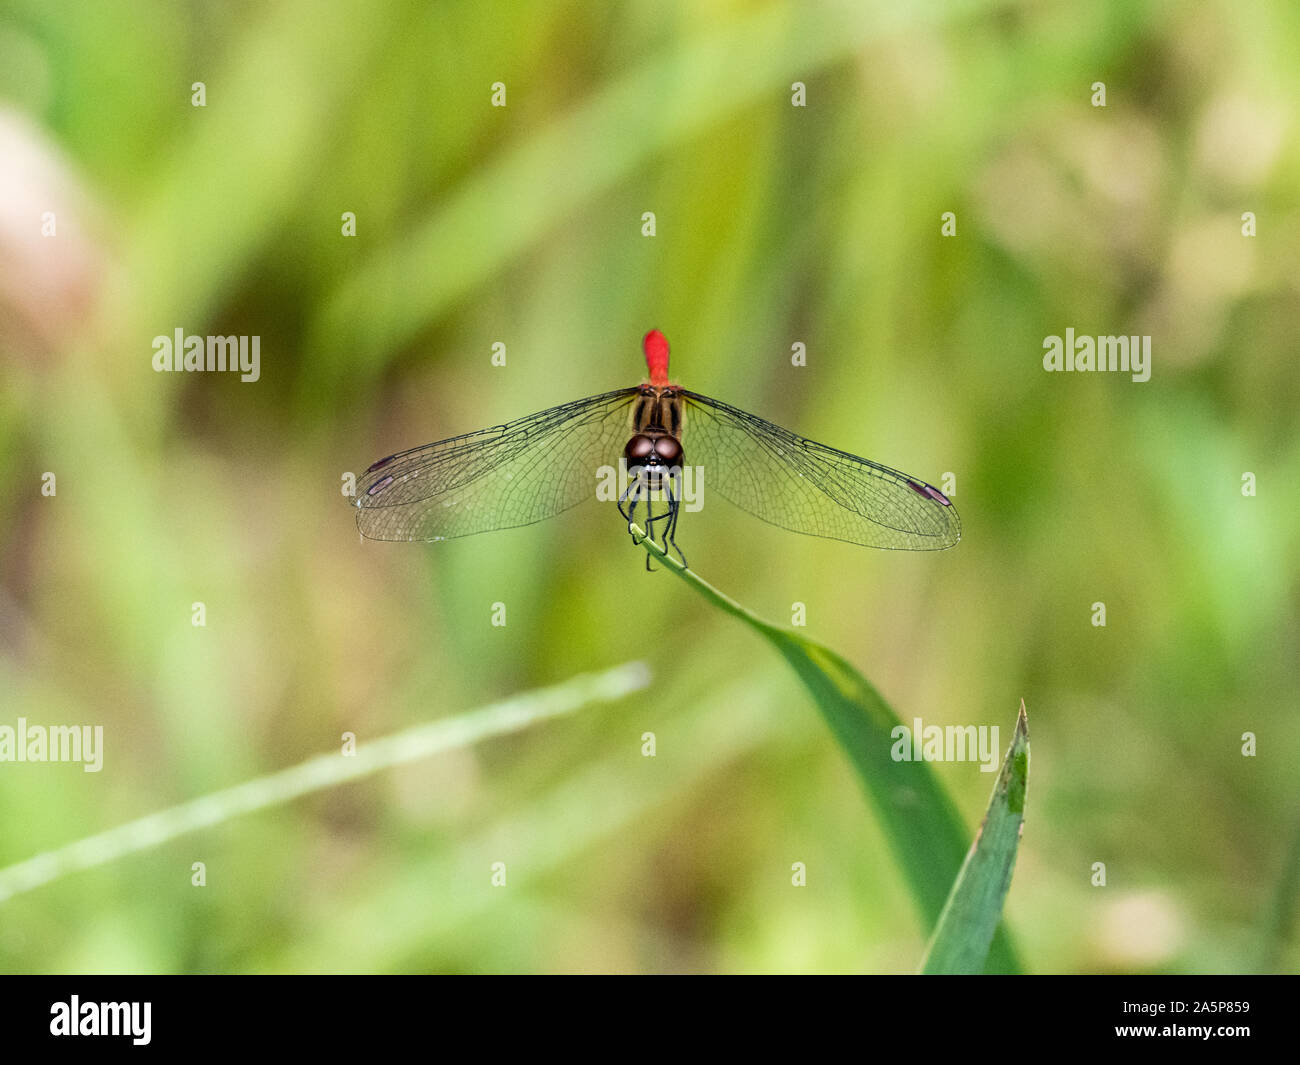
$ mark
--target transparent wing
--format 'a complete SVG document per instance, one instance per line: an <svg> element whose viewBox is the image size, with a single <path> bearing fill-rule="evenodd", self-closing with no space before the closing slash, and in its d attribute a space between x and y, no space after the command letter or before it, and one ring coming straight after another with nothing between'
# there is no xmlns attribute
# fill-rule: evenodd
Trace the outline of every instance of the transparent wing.
<svg viewBox="0 0 1300 1065"><path fill-rule="evenodd" d="M796 532L884 549L940 550L959 542L961 527L956 509L939 490L907 474L807 439L746 412L703 395L683 391L686 401L682 437L685 464L703 468L703 501L713 492L768 523Z"/></svg>
<svg viewBox="0 0 1300 1065"><path fill-rule="evenodd" d="M630 433L628 400L637 389L627 388L557 406L503 425L425 445L375 462L359 479L356 499L358 529L365 537L378 540L431 541L530 524L552 517L596 494L598 471L603 465L616 468Z"/></svg>

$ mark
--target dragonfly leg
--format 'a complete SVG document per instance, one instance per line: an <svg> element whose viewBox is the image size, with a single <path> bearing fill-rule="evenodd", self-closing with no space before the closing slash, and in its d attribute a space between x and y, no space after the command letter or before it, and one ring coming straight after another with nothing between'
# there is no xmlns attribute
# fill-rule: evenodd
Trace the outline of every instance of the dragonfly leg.
<svg viewBox="0 0 1300 1065"><path fill-rule="evenodd" d="M646 534L651 541L655 543L655 523L666 523L671 517L671 510L658 514L654 513L653 503L648 501L646 505ZM647 552L646 567L648 572L654 572L654 568L651 562L651 557ZM664 540L664 535L661 531L660 540Z"/></svg>
<svg viewBox="0 0 1300 1065"><path fill-rule="evenodd" d="M668 518L664 534L664 541L665 551L670 549L676 552L680 559L684 568L690 568L683 553L676 542L675 537L680 511L680 499L674 494L671 485L671 477L668 482L668 499L669 503Z"/></svg>
<svg viewBox="0 0 1300 1065"><path fill-rule="evenodd" d="M631 507L634 506L635 499L629 505L628 509L625 509L625 503L629 503L629 497L632 492L635 482L630 482L620 495L618 501L618 508L621 514L630 525L632 521Z"/></svg>
<svg viewBox="0 0 1300 1065"><path fill-rule="evenodd" d="M637 483L634 479L624 490L619 499L618 506L621 514L630 526L634 523L636 507L639 497L637 490Z"/></svg>
<svg viewBox="0 0 1300 1065"><path fill-rule="evenodd" d="M640 492L641 482L639 477L631 481L620 496L618 503L620 513L629 524L629 533L636 543L635 534L631 534L631 527L634 523L637 505L640 500ZM653 534L653 512L648 500L644 505L647 514L645 534L650 538ZM650 557L647 553L646 560L646 567L648 572L653 571L650 562Z"/></svg>
<svg viewBox="0 0 1300 1065"><path fill-rule="evenodd" d="M655 523L662 523L662 530L659 535L659 541L666 555L675 550L680 557L681 553L675 542L674 537L680 501L675 493L671 476L665 476L660 484L666 497L666 509L661 513L655 514L653 505L647 501L646 507L647 515L646 522L647 534L654 541ZM654 568L650 563L650 557L647 555L647 569L652 572ZM683 566L686 561L682 555Z"/></svg>

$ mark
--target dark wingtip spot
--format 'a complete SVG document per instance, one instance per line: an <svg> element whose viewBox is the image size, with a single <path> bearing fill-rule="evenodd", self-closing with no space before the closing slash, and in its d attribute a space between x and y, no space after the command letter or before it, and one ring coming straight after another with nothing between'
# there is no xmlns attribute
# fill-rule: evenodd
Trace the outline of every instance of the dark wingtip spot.
<svg viewBox="0 0 1300 1065"><path fill-rule="evenodd" d="M393 482L394 478L390 475L371 485L367 490L367 496L374 496Z"/></svg>
<svg viewBox="0 0 1300 1065"><path fill-rule="evenodd" d="M369 473L379 469L397 457L396 455L390 455L375 462L367 468L366 473Z"/></svg>
<svg viewBox="0 0 1300 1065"><path fill-rule="evenodd" d="M951 502L943 493L929 485L908 480L909 486L919 494L931 499L945 506L951 506Z"/></svg>

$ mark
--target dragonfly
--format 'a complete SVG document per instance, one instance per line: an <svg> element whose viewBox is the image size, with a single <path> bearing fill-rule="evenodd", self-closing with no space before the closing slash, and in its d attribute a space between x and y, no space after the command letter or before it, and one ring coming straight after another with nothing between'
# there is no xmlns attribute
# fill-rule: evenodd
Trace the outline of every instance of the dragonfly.
<svg viewBox="0 0 1300 1065"><path fill-rule="evenodd" d="M640 384L565 403L507 423L413 448L373 462L359 480L354 500L358 529L365 538L384 541L440 541L537 523L560 514L594 497L615 498L635 540L638 507L649 537L656 535L687 564L675 540L681 510L698 509L712 493L767 523L798 533L880 549L941 551L959 543L961 520L949 496L921 479L799 435L724 402L688 390L668 379L669 345L661 331L651 330L642 341L649 376ZM691 500L692 474L697 498Z"/></svg>

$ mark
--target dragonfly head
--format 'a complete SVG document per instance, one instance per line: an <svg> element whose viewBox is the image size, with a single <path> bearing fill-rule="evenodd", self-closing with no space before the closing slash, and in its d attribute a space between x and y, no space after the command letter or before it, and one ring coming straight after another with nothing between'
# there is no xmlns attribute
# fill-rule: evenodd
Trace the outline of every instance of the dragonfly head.
<svg viewBox="0 0 1300 1065"><path fill-rule="evenodd" d="M683 450L679 440L659 429L633 435L624 449L624 456L630 469L641 468L653 476L681 467L683 460Z"/></svg>

